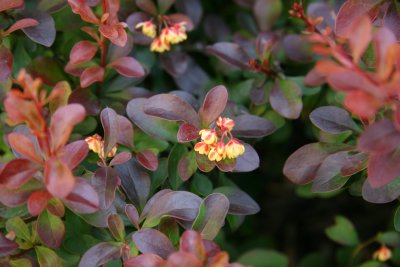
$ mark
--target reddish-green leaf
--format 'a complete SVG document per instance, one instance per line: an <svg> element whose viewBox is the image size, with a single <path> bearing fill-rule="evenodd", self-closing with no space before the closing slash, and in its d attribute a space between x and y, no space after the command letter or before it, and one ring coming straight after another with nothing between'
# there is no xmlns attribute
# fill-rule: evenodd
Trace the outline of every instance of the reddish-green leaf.
<svg viewBox="0 0 400 267"><path fill-rule="evenodd" d="M186 181L195 173L197 169L196 157L196 153L194 150L190 150L192 151L186 153L179 161L178 166L178 174L180 178L184 181Z"/></svg>
<svg viewBox="0 0 400 267"><path fill-rule="evenodd" d="M201 198L190 192L182 191L172 191L160 197L150 208L146 217L146 220L143 226L146 227L152 227L159 224L161 217L165 216L172 217L182 220L187 221L192 221L196 218L199 207L201 203Z"/></svg>
<svg viewBox="0 0 400 267"><path fill-rule="evenodd" d="M51 214L60 218L64 217L65 213L65 207L61 199L57 198L51 198L48 203L47 208L48 212Z"/></svg>
<svg viewBox="0 0 400 267"><path fill-rule="evenodd" d="M281 14L282 10L282 1L280 0L256 0L253 6L253 12L257 21L259 27L261 31L267 31L271 29L274 25L274 24Z"/></svg>
<svg viewBox="0 0 400 267"><path fill-rule="evenodd" d="M5 33L5 34L9 34L17 30L18 30L29 27L36 26L40 23L37 20L29 18L25 18L27 19L22 19L17 21L10 27L9 27Z"/></svg>
<svg viewBox="0 0 400 267"><path fill-rule="evenodd" d="M175 0L157 0L157 2L160 13L165 13L172 5L173 3L174 5Z"/></svg>
<svg viewBox="0 0 400 267"><path fill-rule="evenodd" d="M122 152L121 152L115 155L111 161L110 160L109 166L113 166L122 164L130 160L132 156L130 152L126 151Z"/></svg>
<svg viewBox="0 0 400 267"><path fill-rule="evenodd" d="M75 178L70 170L66 164L55 158L50 158L45 162L44 173L44 179L47 189L53 196L61 198L65 198L71 193L75 186Z"/></svg>
<svg viewBox="0 0 400 267"><path fill-rule="evenodd" d="M31 215L33 216L37 216L46 208L48 201L51 197L51 195L45 190L43 191L37 191L32 193L29 197L27 203L28 210Z"/></svg>
<svg viewBox="0 0 400 267"><path fill-rule="evenodd" d="M190 142L199 138L200 137L199 133L199 129L195 126L189 123L183 123L179 128L177 135L177 138L178 142L184 143L185 142Z"/></svg>
<svg viewBox="0 0 400 267"><path fill-rule="evenodd" d="M36 229L39 237L43 244L51 248L58 248L61 244L64 238L65 232L65 226L62 220L58 217L53 215L46 210L42 212L38 218Z"/></svg>
<svg viewBox="0 0 400 267"><path fill-rule="evenodd" d="M209 91L205 97L203 104L199 111L199 116L200 114L201 121L204 126L208 126L212 122L216 120L223 112L227 103L228 97L228 92L225 87L220 85L213 88Z"/></svg>
<svg viewBox="0 0 400 267"><path fill-rule="evenodd" d="M42 246L35 246L35 250L38 260L40 267L62 267L63 265L62 266L61 258L52 250L46 247Z"/></svg>
<svg viewBox="0 0 400 267"><path fill-rule="evenodd" d="M197 113L190 104L185 101L181 98L175 95L171 94L158 94L148 99L145 104L143 108L144 112L149 115L154 116L168 120L177 121L182 121L190 123L196 126L200 125L199 124L199 117Z"/></svg>
<svg viewBox="0 0 400 267"><path fill-rule="evenodd" d="M22 28L23 32L33 41L42 45L49 47L54 43L56 35L55 23L52 17L48 14L42 11L36 10L34 11L26 9L20 13L25 17L34 19L40 23L37 26Z"/></svg>
<svg viewBox="0 0 400 267"><path fill-rule="evenodd" d="M272 88L270 96L270 101L272 108L285 118L291 119L295 119L299 117L303 106L301 97L302 93L300 88L294 81L290 80L277 80Z"/></svg>
<svg viewBox="0 0 400 267"><path fill-rule="evenodd" d="M124 262L124 267L157 267L162 265L160 264L164 263L164 261L161 257L155 254L145 253L131 258L128 260Z"/></svg>
<svg viewBox="0 0 400 267"><path fill-rule="evenodd" d="M208 195L203 201L200 208L205 210L205 214L203 216L200 212L194 223L192 228L200 232L203 239L213 240L215 238L225 222L225 217L227 216L230 205L228 198L224 195L219 193L213 193L215 194Z"/></svg>
<svg viewBox="0 0 400 267"><path fill-rule="evenodd" d="M128 218L132 224L136 229L139 229L139 215L138 211L135 206L131 204L127 204L125 207L125 212Z"/></svg>
<svg viewBox="0 0 400 267"><path fill-rule="evenodd" d="M0 49L0 82L2 82L6 80L11 74L13 61L13 56L9 49L4 46L1 46Z"/></svg>
<svg viewBox="0 0 400 267"><path fill-rule="evenodd" d="M368 158L368 154L366 153L361 152L353 155L349 155L347 160L343 165L341 169L341 175L346 176L350 176L355 174L363 170L367 167Z"/></svg>
<svg viewBox="0 0 400 267"><path fill-rule="evenodd" d="M81 178L77 178L76 185L72 192L63 200L68 207L68 208L77 213L84 214L88 214L93 213L99 210L99 197L97 193L93 188L86 180Z"/></svg>
<svg viewBox="0 0 400 267"><path fill-rule="evenodd" d="M224 159L215 163L218 169L223 172L231 172L235 169L236 165L236 159L232 159L226 158Z"/></svg>
<svg viewBox="0 0 400 267"><path fill-rule="evenodd" d="M98 48L97 44L89 41L80 41L73 46L70 53L70 64L78 64L83 63L89 61L94 57L97 52Z"/></svg>
<svg viewBox="0 0 400 267"><path fill-rule="evenodd" d="M0 184L4 185L10 189L16 189L22 186L40 170L40 165L27 159L13 159L6 164L1 170L0 175Z"/></svg>
<svg viewBox="0 0 400 267"><path fill-rule="evenodd" d="M87 22L94 24L98 24L99 22L99 20L88 5L86 4L85 0L68 0L68 4L71 6L72 10L72 12L81 16L81 19Z"/></svg>
<svg viewBox="0 0 400 267"><path fill-rule="evenodd" d="M118 140L118 130L119 128L117 114L113 109L109 108L104 108L106 109L103 109L100 115L101 122L104 130L104 155L108 155L109 153L117 142Z"/></svg>
<svg viewBox="0 0 400 267"><path fill-rule="evenodd" d="M79 140L70 143L65 146L64 148L62 160L71 170L75 169L86 157L88 153L89 149L87 143L83 140Z"/></svg>
<svg viewBox="0 0 400 267"><path fill-rule="evenodd" d="M269 121L263 118L253 115L247 114L245 115L241 115L235 118L234 117L235 125L232 132L236 137L243 137L254 138L263 137L272 134L277 128Z"/></svg>
<svg viewBox="0 0 400 267"><path fill-rule="evenodd" d="M121 57L116 59L109 65L114 68L117 72L126 77L139 78L144 76L145 75L145 71L142 66L135 58L131 57Z"/></svg>
<svg viewBox="0 0 400 267"><path fill-rule="evenodd" d="M153 171L157 170L159 164L157 155L154 151L150 150L145 150L138 152L136 156L137 161L144 167L149 170Z"/></svg>
<svg viewBox="0 0 400 267"><path fill-rule="evenodd" d="M249 67L248 63L250 59L250 58L246 53L244 49L239 45L235 43L223 42L219 42L207 47L206 50L208 53L216 56L222 60L237 67L244 69L249 69Z"/></svg>
<svg viewBox="0 0 400 267"><path fill-rule="evenodd" d="M184 145L180 144L175 144L171 150L168 159L168 179L172 189L177 190L178 190L183 181L179 174L179 163L180 161L187 152L187 148Z"/></svg>
<svg viewBox="0 0 400 267"><path fill-rule="evenodd" d="M75 125L82 121L85 118L86 114L85 110L83 106L79 104L70 104L59 108L52 116L50 125L51 145L52 151L57 151L63 147L66 144Z"/></svg>
<svg viewBox="0 0 400 267"><path fill-rule="evenodd" d="M208 172L212 171L215 167L216 165L214 161L210 161L207 156L196 153L196 160L197 166L200 170L204 172Z"/></svg>
<svg viewBox="0 0 400 267"><path fill-rule="evenodd" d="M107 220L107 224L110 231L114 238L119 241L124 242L125 236L125 226L123 221L121 217L117 214L112 214L108 216Z"/></svg>
<svg viewBox="0 0 400 267"><path fill-rule="evenodd" d="M94 66L85 69L80 76L80 84L82 88L84 88L88 87L94 83L103 81L104 77L104 68L100 66Z"/></svg>
<svg viewBox="0 0 400 267"><path fill-rule="evenodd" d="M175 251L174 247L169 239L164 234L157 230L149 228L143 228L136 232L132 235L132 239L139 251L143 253L152 253L156 254L165 259L172 253Z"/></svg>
<svg viewBox="0 0 400 267"><path fill-rule="evenodd" d="M186 230L182 235L180 241L180 246L179 251L191 254L201 261L203 261L206 257L206 250L203 243L201 235L197 232L193 230Z"/></svg>
<svg viewBox="0 0 400 267"><path fill-rule="evenodd" d="M79 267L97 267L107 263L108 262L112 260L116 259L120 257L120 247L114 245L106 242L101 242L103 243L99 243L92 247L84 254L79 263Z"/></svg>
<svg viewBox="0 0 400 267"><path fill-rule="evenodd" d="M249 215L254 214L259 212L260 208L258 204L246 193L235 187L223 186L225 187L219 187L214 189L214 193L221 193L225 195L228 199L230 203L229 214L240 215Z"/></svg>

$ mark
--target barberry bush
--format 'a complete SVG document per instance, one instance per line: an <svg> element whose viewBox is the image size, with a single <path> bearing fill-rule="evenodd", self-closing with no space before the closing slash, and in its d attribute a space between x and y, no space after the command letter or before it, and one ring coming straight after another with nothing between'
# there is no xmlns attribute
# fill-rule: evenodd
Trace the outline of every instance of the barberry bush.
<svg viewBox="0 0 400 267"><path fill-rule="evenodd" d="M0 0L0 96L1 100L0 183L0 267L45 267L71 266L87 267L263 267L360 266L365 267L398 266L400 262L400 209L395 209L400 193L400 102L400 4L394 0L305 1L251 0L202 1L197 0Z"/></svg>

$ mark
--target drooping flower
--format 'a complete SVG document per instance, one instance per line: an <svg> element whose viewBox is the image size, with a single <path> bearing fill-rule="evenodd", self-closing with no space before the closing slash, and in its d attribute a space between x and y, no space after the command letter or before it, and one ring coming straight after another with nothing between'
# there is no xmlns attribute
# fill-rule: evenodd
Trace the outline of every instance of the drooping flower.
<svg viewBox="0 0 400 267"><path fill-rule="evenodd" d="M231 131L235 125L235 123L232 119L225 117L219 117L216 121L217 126L226 131Z"/></svg>
<svg viewBox="0 0 400 267"><path fill-rule="evenodd" d="M199 132L202 140L207 144L212 145L210 144L215 144L217 141L218 137L215 131L215 130L208 129L204 129Z"/></svg>
<svg viewBox="0 0 400 267"><path fill-rule="evenodd" d="M205 155L207 155L209 153L210 147L209 145L202 141L198 143L197 142L195 146L194 145L194 150L200 154Z"/></svg>
<svg viewBox="0 0 400 267"><path fill-rule="evenodd" d="M152 43L151 42L150 50L153 52L157 52L162 53L170 50L170 46L169 43L165 42L162 38L158 37L159 38L154 39Z"/></svg>
<svg viewBox="0 0 400 267"><path fill-rule="evenodd" d="M155 38L157 34L157 31L156 26L152 20L147 21L143 22L137 24L136 26L136 30L137 29L141 27L142 29L142 33L147 36L151 38Z"/></svg>
<svg viewBox="0 0 400 267"><path fill-rule="evenodd" d="M237 139L231 139L227 144L225 148L226 152L226 156L231 159L236 158L244 153L245 149L244 145L240 143Z"/></svg>
<svg viewBox="0 0 400 267"><path fill-rule="evenodd" d="M380 248L373 253L373 258L379 260L379 261L384 262L388 260L392 257L392 253L390 249L387 246L383 245Z"/></svg>
<svg viewBox="0 0 400 267"><path fill-rule="evenodd" d="M85 140L88 145L89 149L98 154L101 159L105 158L104 153L104 142L101 137L97 134L92 135L94 136L90 136L85 139ZM107 157L113 157L116 155L117 149L117 143L111 150L108 154Z"/></svg>

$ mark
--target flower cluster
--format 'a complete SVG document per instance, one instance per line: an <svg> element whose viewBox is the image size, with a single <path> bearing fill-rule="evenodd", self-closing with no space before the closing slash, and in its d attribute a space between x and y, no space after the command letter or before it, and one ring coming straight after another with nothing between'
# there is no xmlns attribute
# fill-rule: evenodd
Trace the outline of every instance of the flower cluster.
<svg viewBox="0 0 400 267"><path fill-rule="evenodd" d="M213 129L202 129L199 134L202 140L195 145L194 150L200 154L207 155L210 161L220 161L226 159L234 159L243 154L245 150L244 145L240 143L237 139L233 138L231 131L235 124L233 120L229 118L225 118L219 117L216 121L217 128Z"/></svg>
<svg viewBox="0 0 400 267"><path fill-rule="evenodd" d="M186 28L186 22L173 23L169 24L164 21L167 26L159 30L160 33L157 37L157 26L152 20L147 21L136 24L136 28L142 28L142 33L147 36L153 39L153 42L151 43L150 50L153 52L157 52L162 53L170 50L170 45L179 43L187 39Z"/></svg>
<svg viewBox="0 0 400 267"><path fill-rule="evenodd" d="M97 134L92 135L94 136L90 136L85 139L85 140L88 145L89 149L98 154L101 159L105 158L104 153L104 142L101 137ZM115 145L108 154L107 156L110 157L114 157L117 151L117 145Z"/></svg>

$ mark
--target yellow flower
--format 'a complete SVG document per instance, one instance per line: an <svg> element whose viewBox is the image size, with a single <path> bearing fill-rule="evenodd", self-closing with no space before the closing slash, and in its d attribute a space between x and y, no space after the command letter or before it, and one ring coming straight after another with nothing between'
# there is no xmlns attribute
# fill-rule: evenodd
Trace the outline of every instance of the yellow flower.
<svg viewBox="0 0 400 267"><path fill-rule="evenodd" d="M373 253L373 258L378 260L382 262L389 260L392 256L392 252L391 251L387 246L383 245L378 249L378 250Z"/></svg>
<svg viewBox="0 0 400 267"><path fill-rule="evenodd" d="M213 148L212 146L208 155L208 159L211 161L221 161L223 159L223 155L220 155L218 152L216 147L214 146Z"/></svg>
<svg viewBox="0 0 400 267"><path fill-rule="evenodd" d="M200 154L207 155L209 151L210 148L209 145L202 141L202 142L195 143L197 144L194 146L194 150L198 152Z"/></svg>
<svg viewBox="0 0 400 267"><path fill-rule="evenodd" d="M157 52L162 53L170 50L170 46L169 43L168 43L160 37L159 37L155 39L154 39L152 43L151 42L150 50L153 52Z"/></svg>
<svg viewBox="0 0 400 267"><path fill-rule="evenodd" d="M104 158L104 142L103 142L101 137L97 134L95 134L95 135L87 137L85 140L88 145L89 149L98 154L100 158ZM117 151L117 143L111 150L107 156L110 157L114 157Z"/></svg>
<svg viewBox="0 0 400 267"><path fill-rule="evenodd" d="M212 145L210 144L215 144L217 141L218 137L215 131L215 130L208 129L204 129L199 132L199 133L201 137L202 141L203 141L207 144Z"/></svg>
<svg viewBox="0 0 400 267"><path fill-rule="evenodd" d="M216 125L222 129L220 130L231 131L235 125L235 123L232 119L225 117L224 118L220 117L216 120Z"/></svg>
<svg viewBox="0 0 400 267"><path fill-rule="evenodd" d="M226 156L227 157L231 159L236 158L241 155L245 152L245 147L240 142L235 139L231 139L225 146Z"/></svg>
<svg viewBox="0 0 400 267"><path fill-rule="evenodd" d="M181 28L181 26L175 26L178 24L176 24L172 27L167 27L162 30L161 37L162 38L167 42L171 44L176 44L181 42L187 39L187 37L184 27L182 31Z"/></svg>
<svg viewBox="0 0 400 267"><path fill-rule="evenodd" d="M156 27L156 26L151 20L149 21L142 22L137 24L135 28L137 29L141 27L142 27L142 33L147 36L153 38L155 38L157 34Z"/></svg>

